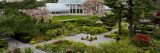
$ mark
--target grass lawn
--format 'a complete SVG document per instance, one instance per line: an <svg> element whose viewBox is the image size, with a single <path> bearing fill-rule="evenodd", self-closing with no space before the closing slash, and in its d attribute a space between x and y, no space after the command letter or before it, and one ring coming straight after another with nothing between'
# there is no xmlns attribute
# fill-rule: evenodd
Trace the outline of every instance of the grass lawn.
<svg viewBox="0 0 160 53"><path fill-rule="evenodd" d="M55 21L62 21L66 20L79 19L87 17L85 16L71 16L67 15L69 16L54 16L53 19Z"/></svg>

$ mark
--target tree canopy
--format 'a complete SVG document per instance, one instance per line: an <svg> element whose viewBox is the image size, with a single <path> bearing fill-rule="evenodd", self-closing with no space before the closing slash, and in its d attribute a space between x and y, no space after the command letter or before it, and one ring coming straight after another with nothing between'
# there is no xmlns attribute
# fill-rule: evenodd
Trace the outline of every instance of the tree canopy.
<svg viewBox="0 0 160 53"><path fill-rule="evenodd" d="M3 12L3 15L0 16L0 36L2 37L10 35L14 35L16 33L34 33L31 31L34 31L34 26L36 23L37 22L33 19L32 18L32 17L20 11L20 10L25 9L30 9L35 8L41 6L43 6L45 2L36 2L36 0L25 0L21 2L0 2L0 9L3 11L0 11L1 12Z"/></svg>
<svg viewBox="0 0 160 53"><path fill-rule="evenodd" d="M126 18L126 20L129 24L129 27L130 35L132 35L132 31L134 27L134 24L136 27L136 23L139 22L139 19L152 19L153 15L153 13L156 9L156 6L154 5L152 0L105 0L105 4L111 8L112 8L112 12L116 15L114 16L118 16L118 18Z"/></svg>

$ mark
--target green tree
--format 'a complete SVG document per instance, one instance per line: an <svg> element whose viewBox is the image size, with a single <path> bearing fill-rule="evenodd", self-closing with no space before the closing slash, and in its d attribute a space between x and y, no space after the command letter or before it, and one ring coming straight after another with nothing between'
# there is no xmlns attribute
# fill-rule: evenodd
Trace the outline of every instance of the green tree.
<svg viewBox="0 0 160 53"><path fill-rule="evenodd" d="M151 0L105 0L105 4L108 6L112 8L112 12L116 14L115 16L118 16L119 20L119 28L122 28L120 27L121 25L121 18L126 18L127 22L128 20L129 26L128 28L130 33L129 33L132 37L133 31L131 31L135 28L133 27L137 25L136 24L139 20L140 19L145 19L152 18L150 17L154 14L152 12L156 9ZM120 29L119 31L121 31Z"/></svg>
<svg viewBox="0 0 160 53"><path fill-rule="evenodd" d="M21 2L7 2L3 1L5 2L0 2L0 8L2 11L3 12L4 12L2 16L0 16L0 37L8 37L8 35L14 35L16 33L28 33L33 34L33 31L36 31L35 27L34 29L36 22L33 18L32 20L32 17L22 12L21 10L26 9L30 9L38 7L44 5L45 2L36 2L36 0L25 0Z"/></svg>

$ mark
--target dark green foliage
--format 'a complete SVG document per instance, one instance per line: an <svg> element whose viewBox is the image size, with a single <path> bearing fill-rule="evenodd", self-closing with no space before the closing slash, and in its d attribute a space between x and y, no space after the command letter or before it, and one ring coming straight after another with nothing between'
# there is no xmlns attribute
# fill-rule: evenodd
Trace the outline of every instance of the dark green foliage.
<svg viewBox="0 0 160 53"><path fill-rule="evenodd" d="M31 18L33 17L31 17L20 11L20 10L24 9L28 9L35 8L41 6L45 5L44 4L44 2L36 2L36 0L25 0L21 2L0 2L0 9L2 9L4 13L4 15L0 17L1 21L0 19L0 36L3 37L7 37L11 35L14 35L16 33L29 33L29 35L31 35L37 33L38 31L35 27L36 21Z"/></svg>
<svg viewBox="0 0 160 53"><path fill-rule="evenodd" d="M42 46L39 47L42 47L37 49L41 49L48 52L55 53L61 53L72 52L76 53L77 52L84 53L85 49L85 48L88 46L83 43L78 42L74 42L66 40L60 40L58 41L57 41L51 44L46 44Z"/></svg>
<svg viewBox="0 0 160 53"><path fill-rule="evenodd" d="M86 47L86 53L105 53L103 49L99 47L98 47L95 45L88 45L90 46Z"/></svg>
<svg viewBox="0 0 160 53"><path fill-rule="evenodd" d="M73 52L84 52L86 49L87 45L83 44L85 43L78 42L74 42L70 47L75 51Z"/></svg>
<svg viewBox="0 0 160 53"><path fill-rule="evenodd" d="M4 41L0 40L0 49L4 48L7 49L8 47L8 43Z"/></svg>
<svg viewBox="0 0 160 53"><path fill-rule="evenodd" d="M111 42L113 43L104 43L100 44L100 45L104 51L106 53L137 53L137 48L133 46L126 42L117 43ZM116 50L116 51L115 52L115 50Z"/></svg>
<svg viewBox="0 0 160 53"><path fill-rule="evenodd" d="M151 46L153 47L150 47L150 52L153 53L160 53L160 44L159 46L160 42L157 40L152 40Z"/></svg>
<svg viewBox="0 0 160 53"><path fill-rule="evenodd" d="M103 21L105 25L110 26L108 27L112 27L115 26L117 22L117 17L116 19L115 15L107 15L107 17L101 17L101 21Z"/></svg>
<svg viewBox="0 0 160 53"><path fill-rule="evenodd" d="M112 8L112 12L115 13L113 15L118 17L116 18L125 18L126 20L129 24L129 29L128 27L130 34L131 35L132 35L132 31L135 27L132 25L141 25L137 23L141 23L139 21L139 19L153 19L152 16L153 18L153 13L156 9L156 5L155 7L152 1L153 0L105 0L105 4Z"/></svg>
<svg viewBox="0 0 160 53"><path fill-rule="evenodd" d="M24 52L27 53L33 53L33 50L30 48L24 48Z"/></svg>
<svg viewBox="0 0 160 53"><path fill-rule="evenodd" d="M82 26L86 25L87 26L91 26L95 24L95 21L94 20L86 19L79 19L74 22L78 23L78 25Z"/></svg>
<svg viewBox="0 0 160 53"><path fill-rule="evenodd" d="M158 28L154 30L154 32L153 37L157 39L160 39L160 28Z"/></svg>
<svg viewBox="0 0 160 53"><path fill-rule="evenodd" d="M24 0L21 2L8 2L0 3L2 5L2 9L4 9L13 8L18 10L19 9L29 9L41 6L44 6L45 2L44 1L42 2L38 2L35 0Z"/></svg>

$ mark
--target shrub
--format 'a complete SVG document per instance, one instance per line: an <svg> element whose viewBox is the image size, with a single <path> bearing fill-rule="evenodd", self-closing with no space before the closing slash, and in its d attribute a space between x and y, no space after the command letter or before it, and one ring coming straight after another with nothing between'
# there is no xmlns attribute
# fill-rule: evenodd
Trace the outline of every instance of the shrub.
<svg viewBox="0 0 160 53"><path fill-rule="evenodd" d="M82 26L87 25L85 26L90 26L95 24L95 21L90 19L78 19L75 21L78 25Z"/></svg>
<svg viewBox="0 0 160 53"><path fill-rule="evenodd" d="M36 44L37 42L33 40L32 40L28 43L32 44Z"/></svg>
<svg viewBox="0 0 160 53"><path fill-rule="evenodd" d="M42 49L42 45L36 45L37 50L38 49Z"/></svg>
<svg viewBox="0 0 160 53"><path fill-rule="evenodd" d="M86 49L86 53L105 53L102 48L100 48L95 45L89 45Z"/></svg>
<svg viewBox="0 0 160 53"><path fill-rule="evenodd" d="M84 52L86 47L88 46L83 43L79 42L76 42L72 44L71 47L75 52Z"/></svg>
<svg viewBox="0 0 160 53"><path fill-rule="evenodd" d="M33 50L30 48L24 48L25 53L33 53Z"/></svg>
<svg viewBox="0 0 160 53"><path fill-rule="evenodd" d="M58 36L63 34L63 29L59 28L56 28L57 32L57 34Z"/></svg>
<svg viewBox="0 0 160 53"><path fill-rule="evenodd" d="M45 34L49 36L50 37L54 37L52 38L57 37L57 35L58 31L54 29L50 29L52 30L47 30Z"/></svg>
<svg viewBox="0 0 160 53"><path fill-rule="evenodd" d="M159 39L160 39L160 28L158 28L154 30L154 34L153 37Z"/></svg>
<svg viewBox="0 0 160 53"><path fill-rule="evenodd" d="M69 22L66 22L64 26L66 26L64 27L68 29L71 30L75 27L73 23Z"/></svg>
<svg viewBox="0 0 160 53"><path fill-rule="evenodd" d="M98 27L94 27L90 30L90 34L99 34L103 33L107 31L105 28Z"/></svg>
<svg viewBox="0 0 160 53"><path fill-rule="evenodd" d="M121 33L124 34L128 33L128 32L127 28L123 27L121 29Z"/></svg>
<svg viewBox="0 0 160 53"><path fill-rule="evenodd" d="M72 32L77 33L75 34L81 33L80 29L77 28L73 28Z"/></svg>
<svg viewBox="0 0 160 53"><path fill-rule="evenodd" d="M131 43L132 43L137 46L140 47L144 47L149 46L151 39L150 37L143 34L139 34L137 35L131 39Z"/></svg>
<svg viewBox="0 0 160 53"><path fill-rule="evenodd" d="M117 35L118 34L113 33L111 34L105 34L105 37L110 38L111 38L115 39Z"/></svg>
<svg viewBox="0 0 160 53"><path fill-rule="evenodd" d="M52 24L53 28L60 28L65 24L62 22L54 21L52 22L53 26Z"/></svg>
<svg viewBox="0 0 160 53"><path fill-rule="evenodd" d="M0 40L0 48L3 48L7 49L8 47L8 43L4 41Z"/></svg>
<svg viewBox="0 0 160 53"><path fill-rule="evenodd" d="M151 47L150 48L150 52L153 53L160 53L160 44L159 46L160 42L157 40L152 40Z"/></svg>
<svg viewBox="0 0 160 53"><path fill-rule="evenodd" d="M127 42L119 42L118 44L114 42L109 42L111 43L104 43L100 44L100 47L103 48L104 52L107 53L136 53L137 52L137 48L131 45ZM115 50L116 50L116 51L115 52Z"/></svg>
<svg viewBox="0 0 160 53"><path fill-rule="evenodd" d="M87 26L83 26L81 30L84 32L86 32L86 33L92 29L91 27Z"/></svg>
<svg viewBox="0 0 160 53"><path fill-rule="evenodd" d="M65 29L63 35L68 36L71 34L71 31L70 31L66 29L66 31Z"/></svg>

